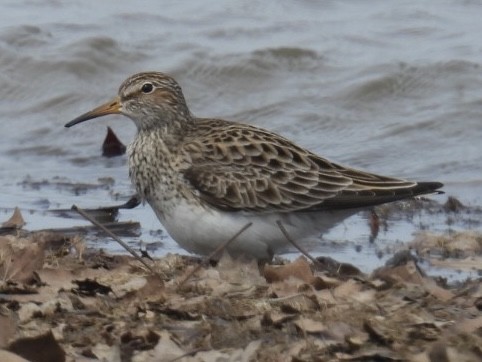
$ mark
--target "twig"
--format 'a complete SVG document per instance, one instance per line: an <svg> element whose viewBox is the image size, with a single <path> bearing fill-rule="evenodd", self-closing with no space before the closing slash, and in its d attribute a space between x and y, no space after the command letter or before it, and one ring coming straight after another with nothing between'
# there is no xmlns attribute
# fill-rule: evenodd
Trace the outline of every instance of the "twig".
<svg viewBox="0 0 482 362"><path fill-rule="evenodd" d="M276 222L281 231L285 237L294 247L315 264L319 265L320 264L318 260L317 260L313 257L303 248L293 239L292 239L283 225L280 220L277 220Z"/></svg>
<svg viewBox="0 0 482 362"><path fill-rule="evenodd" d="M84 210L80 208L73 204L72 209L77 212L87 220L97 227L103 231L116 241L136 259L140 262L152 273L162 279L160 275L148 264L128 245L103 225L97 221L87 214Z"/></svg>
<svg viewBox="0 0 482 362"><path fill-rule="evenodd" d="M231 243L238 237L247 229L252 226L252 222L250 222L245 225L232 237L224 243L219 246L209 255L202 260L200 264L199 264L185 277L182 280L178 285L178 289L193 275L204 265L208 263L211 260L219 253L224 250Z"/></svg>

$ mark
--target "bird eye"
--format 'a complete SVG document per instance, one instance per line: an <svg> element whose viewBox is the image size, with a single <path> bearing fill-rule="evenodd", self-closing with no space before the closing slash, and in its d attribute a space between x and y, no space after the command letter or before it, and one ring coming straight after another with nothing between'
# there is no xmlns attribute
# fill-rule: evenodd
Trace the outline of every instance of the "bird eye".
<svg viewBox="0 0 482 362"><path fill-rule="evenodd" d="M154 88L152 84L150 83L144 83L141 88L141 91L146 94L150 93L152 92Z"/></svg>

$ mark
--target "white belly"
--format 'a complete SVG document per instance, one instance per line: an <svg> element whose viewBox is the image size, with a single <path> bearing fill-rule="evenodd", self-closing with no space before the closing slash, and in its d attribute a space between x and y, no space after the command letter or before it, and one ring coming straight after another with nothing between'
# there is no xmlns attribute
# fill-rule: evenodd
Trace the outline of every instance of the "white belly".
<svg viewBox="0 0 482 362"><path fill-rule="evenodd" d="M171 236L180 246L189 251L198 254L209 254L232 237L247 224L252 222L251 226L240 235L228 246L228 252L234 256L241 254L249 255L258 259L270 259L277 252L286 247L289 243L277 225L279 219L292 238L298 241L309 236L317 235L328 230L342 220L356 212L355 210L330 212L259 214L251 215L244 212L226 212L215 210L210 208L196 207L185 202L180 202L168 213L163 214L157 213L158 217ZM161 210L155 205L151 205L154 210Z"/></svg>

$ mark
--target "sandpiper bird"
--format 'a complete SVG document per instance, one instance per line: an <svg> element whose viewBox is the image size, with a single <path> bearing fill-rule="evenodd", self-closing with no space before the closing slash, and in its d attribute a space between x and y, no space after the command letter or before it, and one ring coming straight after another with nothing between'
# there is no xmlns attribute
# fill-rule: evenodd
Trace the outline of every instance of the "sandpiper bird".
<svg viewBox="0 0 482 362"><path fill-rule="evenodd" d="M415 182L378 175L345 167L327 160L270 131L250 125L218 119L198 118L191 114L179 85L171 76L158 72L145 72L130 76L120 87L116 98L66 123L67 127L95 118L111 114L122 114L132 119L137 127L137 135L128 148L129 173L140 197L148 202L173 239L182 247L193 253L208 254L231 237L246 224L253 223L227 249L232 255L243 254L260 259L268 259L288 243L277 222L281 223L292 238L297 240L326 231L344 219L364 208L433 192L444 185L437 182Z"/></svg>

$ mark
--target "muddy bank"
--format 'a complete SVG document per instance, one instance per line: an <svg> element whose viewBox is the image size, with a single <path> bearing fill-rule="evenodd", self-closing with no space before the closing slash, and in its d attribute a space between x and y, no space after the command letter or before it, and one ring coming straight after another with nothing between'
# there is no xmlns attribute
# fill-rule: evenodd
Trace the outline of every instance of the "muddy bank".
<svg viewBox="0 0 482 362"><path fill-rule="evenodd" d="M129 256L112 255L86 249L81 237L49 232L31 233L20 236L18 230L0 237L0 341L1 353L8 351L31 361L240 361L480 361L482 357L482 286L479 276L448 286L443 279L426 276L422 266L410 251L398 253L384 266L369 274L361 273L356 267L325 258L314 264L301 257L293 261L281 261L260 267L254 262L241 262L225 256L215 265L203 265L193 274L189 274L201 263L198 258L171 254L161 258L145 259L154 273ZM473 270L480 273L482 236L473 232L470 237L457 236L417 237L412 246L427 258L444 250L459 251L436 260L471 260ZM11 357L2 357L2 361L17 361Z"/></svg>

